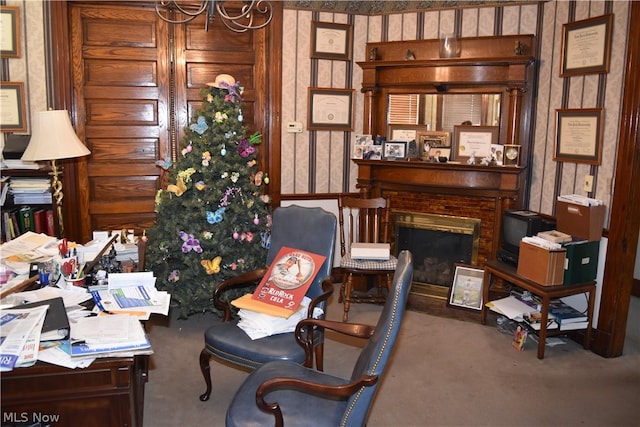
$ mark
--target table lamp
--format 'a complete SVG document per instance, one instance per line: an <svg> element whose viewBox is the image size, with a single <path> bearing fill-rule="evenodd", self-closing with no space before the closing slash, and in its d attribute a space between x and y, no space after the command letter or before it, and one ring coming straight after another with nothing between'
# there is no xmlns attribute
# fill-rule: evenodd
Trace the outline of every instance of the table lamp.
<svg viewBox="0 0 640 427"><path fill-rule="evenodd" d="M51 161L51 168L53 197L56 203L59 228L59 235L64 237L64 224L62 211L63 187L60 177L63 170L57 166L56 159L67 159L85 156L91 154L87 148L78 138L72 126L68 112L64 110L50 110L39 112L33 126L31 139L21 159L27 161Z"/></svg>

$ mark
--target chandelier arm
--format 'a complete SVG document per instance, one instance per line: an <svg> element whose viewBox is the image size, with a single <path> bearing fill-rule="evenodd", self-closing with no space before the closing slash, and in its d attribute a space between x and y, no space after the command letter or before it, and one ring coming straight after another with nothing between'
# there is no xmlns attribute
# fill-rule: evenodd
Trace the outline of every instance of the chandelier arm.
<svg viewBox="0 0 640 427"><path fill-rule="evenodd" d="M183 24L192 21L206 10L205 30L208 30L209 24L214 22L216 12L220 15L220 19L227 29L237 33L241 33L250 30L260 29L265 27L271 22L273 14L272 6L270 0L245 0L240 12L235 16L227 12L224 0L202 0L197 10L188 9L180 5L178 0L161 0L155 3L156 14L164 21L173 24ZM261 24L255 26L254 21L256 14L264 15L266 21ZM184 18L169 19L169 12L174 10L181 14Z"/></svg>
<svg viewBox="0 0 640 427"><path fill-rule="evenodd" d="M227 12L224 3L221 1L216 2L216 9L220 16L223 23L229 30L240 33L252 29L260 29L265 27L271 22L273 14L271 4L269 0L251 0L249 4L245 4L242 8L242 12L238 15L232 16ZM266 16L266 21L259 25L253 25L254 13L259 13ZM249 23L241 23L240 20L245 20Z"/></svg>
<svg viewBox="0 0 640 427"><path fill-rule="evenodd" d="M202 2L198 9L195 11L191 11L184 8L175 0L165 0L154 3L157 15L164 21L173 24L180 24L187 23L193 20L198 16L206 9L209 2L208 0L201 0ZM163 15L163 12L167 13L173 8L186 17L182 19L171 19Z"/></svg>

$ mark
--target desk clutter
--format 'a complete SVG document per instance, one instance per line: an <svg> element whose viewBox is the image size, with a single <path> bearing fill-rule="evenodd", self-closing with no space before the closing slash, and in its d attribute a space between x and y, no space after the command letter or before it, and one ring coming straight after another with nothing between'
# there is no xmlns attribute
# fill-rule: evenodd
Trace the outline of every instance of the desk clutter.
<svg viewBox="0 0 640 427"><path fill-rule="evenodd" d="M152 353L151 345L141 322L154 314L168 315L171 296L166 292L156 290L153 272L131 272L137 261L137 247L133 250L120 240L118 235L98 234L89 244L81 245L29 231L0 247L2 275L0 309L1 340L0 345L0 371L9 371L15 368L32 366L38 360L69 368L87 367L98 357L117 357ZM117 253L121 247L125 255Z"/></svg>

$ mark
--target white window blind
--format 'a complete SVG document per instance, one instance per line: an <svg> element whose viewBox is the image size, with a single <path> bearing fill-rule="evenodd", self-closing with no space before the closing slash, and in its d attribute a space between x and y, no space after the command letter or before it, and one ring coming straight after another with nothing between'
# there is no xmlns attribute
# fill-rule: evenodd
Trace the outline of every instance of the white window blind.
<svg viewBox="0 0 640 427"><path fill-rule="evenodd" d="M416 94L389 94L388 105L389 103L387 122L390 124L404 124L417 125L418 123L419 96Z"/></svg>

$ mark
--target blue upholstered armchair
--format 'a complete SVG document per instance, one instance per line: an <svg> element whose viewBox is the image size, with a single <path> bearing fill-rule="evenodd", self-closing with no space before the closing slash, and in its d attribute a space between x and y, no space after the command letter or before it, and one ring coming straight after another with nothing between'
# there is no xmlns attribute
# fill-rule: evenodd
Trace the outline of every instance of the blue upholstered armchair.
<svg viewBox="0 0 640 427"><path fill-rule="evenodd" d="M206 383L206 391L200 396L200 400L205 401L209 399L212 389L212 383L209 363L212 357L246 370L252 370L269 361L286 361L313 367L313 357L306 355L304 349L297 343L293 332L279 334L253 340L232 319L232 311L228 303L219 297L228 289L258 283L267 272L267 268L283 246L299 249L325 256L326 260L305 295L312 300L307 311L310 318L315 306L326 312L326 303L333 290L333 285L330 279L334 256L337 222L336 216L320 208L293 206L275 208L271 232L271 243L264 268L243 274L227 280L218 285L213 296L216 307L224 311L224 320L209 327L204 334L205 345L200 355L200 367ZM317 370L323 370L323 351L324 337L321 329L308 330L314 351Z"/></svg>
<svg viewBox="0 0 640 427"><path fill-rule="evenodd" d="M237 391L227 411L226 427L275 426L361 426L365 425L375 395L395 344L405 311L413 274L412 253L403 250L399 256L391 290L376 326L312 319L304 319L297 325L296 336L308 353L312 351L312 345L303 330L311 325L356 337L369 338L355 365L350 378L340 378L293 363L284 361L270 362L253 371Z"/></svg>

